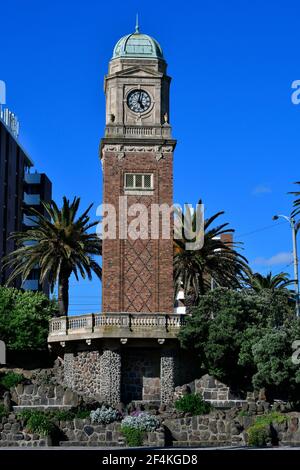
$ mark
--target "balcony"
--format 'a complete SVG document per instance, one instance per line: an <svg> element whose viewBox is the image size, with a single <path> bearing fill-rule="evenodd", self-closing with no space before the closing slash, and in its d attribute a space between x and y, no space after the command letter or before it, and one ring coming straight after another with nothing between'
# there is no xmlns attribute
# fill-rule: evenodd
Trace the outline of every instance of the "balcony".
<svg viewBox="0 0 300 470"><path fill-rule="evenodd" d="M40 195L38 194L28 194L25 192L24 191L23 201L25 204L31 206L36 205L40 205Z"/></svg>
<svg viewBox="0 0 300 470"><path fill-rule="evenodd" d="M27 227L32 227L37 225L38 220L37 216L31 215L32 216L27 216L25 213L23 216L23 224Z"/></svg>
<svg viewBox="0 0 300 470"><path fill-rule="evenodd" d="M25 173L24 178L25 182L29 184L40 184L41 180L41 174L39 173Z"/></svg>
<svg viewBox="0 0 300 470"><path fill-rule="evenodd" d="M24 290L28 290L37 291L39 287L39 285L38 280L30 279L23 281L22 287Z"/></svg>
<svg viewBox="0 0 300 470"><path fill-rule="evenodd" d="M48 339L49 343L70 341L71 340L87 340L101 338L123 338L127 339L134 338L151 338L172 339L176 338L180 329L185 323L185 319L186 315L174 314L150 313L107 313L103 314L92 314L77 316L53 318L50 321L50 327Z"/></svg>

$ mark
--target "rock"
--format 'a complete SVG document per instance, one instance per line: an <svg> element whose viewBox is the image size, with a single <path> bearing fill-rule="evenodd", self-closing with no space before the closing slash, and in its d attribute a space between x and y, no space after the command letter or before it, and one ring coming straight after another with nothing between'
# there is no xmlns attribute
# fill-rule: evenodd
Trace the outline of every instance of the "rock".
<svg viewBox="0 0 300 470"><path fill-rule="evenodd" d="M258 393L258 400L261 401L265 401L267 400L266 395L266 390L265 388L261 388Z"/></svg>
<svg viewBox="0 0 300 470"><path fill-rule="evenodd" d="M54 393L54 386L49 386L47 394L48 398L53 398L55 396Z"/></svg>
<svg viewBox="0 0 300 470"><path fill-rule="evenodd" d="M85 422L81 419L75 418L74 421L74 425L76 430L80 430L83 429L84 423Z"/></svg>
<svg viewBox="0 0 300 470"><path fill-rule="evenodd" d="M32 395L33 391L33 384L27 384L29 385L25 385L24 388L24 394L28 395Z"/></svg>
<svg viewBox="0 0 300 470"><path fill-rule="evenodd" d="M249 409L248 407L249 413L254 413L252 414L256 413L256 408L257 410L256 405L256 403L250 402L249 405Z"/></svg>
<svg viewBox="0 0 300 470"><path fill-rule="evenodd" d="M215 434L217 433L217 421L215 420L210 420L209 425L209 427L208 425L210 431Z"/></svg>
<svg viewBox="0 0 300 470"><path fill-rule="evenodd" d="M5 410L8 412L10 412L12 409L12 405L11 396L10 392L6 391L4 394L3 402Z"/></svg>
<svg viewBox="0 0 300 470"><path fill-rule="evenodd" d="M20 431L20 423L13 423L11 429L12 432L16 433Z"/></svg>
<svg viewBox="0 0 300 470"><path fill-rule="evenodd" d="M225 431L225 425L223 421L219 420L217 422L217 427L218 433L224 433Z"/></svg>
<svg viewBox="0 0 300 470"><path fill-rule="evenodd" d="M88 425L84 426L83 431L87 434L85 435L91 436L94 432L94 428L92 426Z"/></svg>
<svg viewBox="0 0 300 470"><path fill-rule="evenodd" d="M242 410L244 411L248 411L248 405L249 407L248 403L243 403L242 406Z"/></svg>
<svg viewBox="0 0 300 470"><path fill-rule="evenodd" d="M62 399L64 395L64 389L61 385L57 385L59 386L56 386L55 391L55 395L57 399Z"/></svg>
<svg viewBox="0 0 300 470"><path fill-rule="evenodd" d="M242 430L242 427L238 424L240 423L232 423L231 426L231 432L232 436L235 436L240 434Z"/></svg>
<svg viewBox="0 0 300 470"><path fill-rule="evenodd" d="M78 404L78 396L76 393L69 389L66 389L63 398L63 404L66 405L70 405L76 407Z"/></svg>
<svg viewBox="0 0 300 470"><path fill-rule="evenodd" d="M264 409L265 413L269 411L270 409L270 403L268 402L263 402L262 405Z"/></svg>
<svg viewBox="0 0 300 470"><path fill-rule="evenodd" d="M191 394L191 389L189 385L186 384L181 387L181 391L182 395L187 395Z"/></svg>
<svg viewBox="0 0 300 470"><path fill-rule="evenodd" d="M159 411L161 414L165 412L167 408L165 404L163 404L159 407Z"/></svg>
<svg viewBox="0 0 300 470"><path fill-rule="evenodd" d="M121 402L117 404L115 408L117 410L121 413L123 413L125 409L125 405Z"/></svg>
<svg viewBox="0 0 300 470"><path fill-rule="evenodd" d="M294 432L296 432L298 429L298 419L297 417L293 417L290 419L289 430L289 431Z"/></svg>
<svg viewBox="0 0 300 470"><path fill-rule="evenodd" d="M263 414L264 412L264 408L262 404L260 402L259 404L258 402L257 407L256 409L258 414Z"/></svg>
<svg viewBox="0 0 300 470"><path fill-rule="evenodd" d="M19 396L23 394L24 392L24 385L20 383L20 384L17 385L16 390L17 395L19 395Z"/></svg>

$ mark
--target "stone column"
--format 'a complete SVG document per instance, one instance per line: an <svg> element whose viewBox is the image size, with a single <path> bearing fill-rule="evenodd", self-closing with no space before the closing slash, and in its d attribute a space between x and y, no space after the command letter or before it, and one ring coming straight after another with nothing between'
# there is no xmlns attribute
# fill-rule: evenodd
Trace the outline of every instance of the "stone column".
<svg viewBox="0 0 300 470"><path fill-rule="evenodd" d="M175 387L175 379L176 359L176 355L174 350L161 350L161 368L160 372L161 384L161 404L168 404L173 402L173 399Z"/></svg>
<svg viewBox="0 0 300 470"><path fill-rule="evenodd" d="M72 388L74 387L74 354L69 352L64 354L64 382L67 387Z"/></svg>
<svg viewBox="0 0 300 470"><path fill-rule="evenodd" d="M101 370L100 385L101 395L106 402L111 405L117 405L121 400L121 355L120 350L112 349L104 349L100 361L100 372Z"/></svg>

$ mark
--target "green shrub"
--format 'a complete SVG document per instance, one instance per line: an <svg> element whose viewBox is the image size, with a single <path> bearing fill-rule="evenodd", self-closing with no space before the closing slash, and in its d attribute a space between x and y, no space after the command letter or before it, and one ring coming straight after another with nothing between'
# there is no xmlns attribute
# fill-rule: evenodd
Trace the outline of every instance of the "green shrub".
<svg viewBox="0 0 300 470"><path fill-rule="evenodd" d="M22 374L18 374L12 371L8 371L10 372L5 373L5 375L0 378L0 384L5 388L8 390L12 387L14 387L23 381L25 378Z"/></svg>
<svg viewBox="0 0 300 470"><path fill-rule="evenodd" d="M257 417L255 422L259 424L266 425L276 424L280 424L285 422L287 421L287 417L283 414L275 411L272 411L264 415Z"/></svg>
<svg viewBox="0 0 300 470"><path fill-rule="evenodd" d="M262 447L267 445L267 443L269 435L269 425L266 425L262 423L255 423L249 427L247 431L248 435L248 442L249 446Z"/></svg>
<svg viewBox="0 0 300 470"><path fill-rule="evenodd" d="M238 415L241 417L249 417L250 415L250 413L249 412L245 410L240 410L242 411L239 411Z"/></svg>
<svg viewBox="0 0 300 470"><path fill-rule="evenodd" d="M44 436L53 434L55 427L53 422L49 414L41 411L35 410L23 410L18 416L22 419L29 433L36 433Z"/></svg>
<svg viewBox="0 0 300 470"><path fill-rule="evenodd" d="M0 421L4 416L5 418L8 414L8 413L3 404L0 404Z"/></svg>
<svg viewBox="0 0 300 470"><path fill-rule="evenodd" d="M200 415L209 413L212 407L208 402L205 402L200 394L189 394L183 396L175 401L175 406L176 410L192 414L193 415Z"/></svg>
<svg viewBox="0 0 300 470"><path fill-rule="evenodd" d="M75 416L73 417L80 419L84 419L90 417L91 410L90 412L90 410L82 409L78 409L77 411L76 409Z"/></svg>
<svg viewBox="0 0 300 470"><path fill-rule="evenodd" d="M143 445L143 438L144 432L141 430L137 428L129 426L122 426L121 431L123 436L124 436L126 443L128 447L139 447Z"/></svg>
<svg viewBox="0 0 300 470"><path fill-rule="evenodd" d="M48 413L49 417L54 421L70 421L76 418L80 419L84 419L90 416L90 411L85 409L79 408L71 408L73 409L65 410L55 410Z"/></svg>
<svg viewBox="0 0 300 470"><path fill-rule="evenodd" d="M41 435L50 435L53 433L54 429L54 425L49 417L44 413L38 411L34 411L31 416L27 422L26 426L29 432L33 433L37 433Z"/></svg>
<svg viewBox="0 0 300 470"><path fill-rule="evenodd" d="M287 417L285 415L275 411L273 411L261 416L258 416L253 424L247 429L248 437L248 444L251 446L261 447L266 445L270 434L270 426L273 424L281 424L287 421Z"/></svg>
<svg viewBox="0 0 300 470"><path fill-rule="evenodd" d="M17 414L17 418L20 419L26 424L29 418L30 418L33 411L29 409L25 409L23 410Z"/></svg>
<svg viewBox="0 0 300 470"><path fill-rule="evenodd" d="M69 410L55 410L49 413L49 417L54 421L70 421L74 419L75 415L75 411Z"/></svg>

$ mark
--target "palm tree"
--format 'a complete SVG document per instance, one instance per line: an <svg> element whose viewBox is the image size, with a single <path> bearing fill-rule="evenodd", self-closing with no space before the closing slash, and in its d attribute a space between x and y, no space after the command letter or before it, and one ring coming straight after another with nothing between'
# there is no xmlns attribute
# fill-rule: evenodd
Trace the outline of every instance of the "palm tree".
<svg viewBox="0 0 300 470"><path fill-rule="evenodd" d="M183 287L186 303L198 304L199 296L204 294L211 289L211 283L213 278L214 284L221 287L236 288L241 287L243 278L248 272L248 263L246 258L236 251L237 244L230 240L227 241L221 238L221 235L234 233L233 229L228 228L228 223L224 223L215 227L211 227L214 221L220 216L224 214L222 210L204 221L204 226L200 228L198 234L196 224L196 212L192 213L187 206L186 214L177 215L175 226L174 253L174 275L175 295L176 297L179 289ZM202 239L200 231L204 230L203 243L199 248L193 250L187 249L190 238L186 227L189 225L195 234L194 241Z"/></svg>
<svg viewBox="0 0 300 470"><path fill-rule="evenodd" d="M291 214L292 217L295 217L300 214L300 191L296 191L294 192L289 192L289 194L293 194L294 196L298 197L298 198L294 200L293 205L294 209ZM300 182L299 182L294 183L300 185Z"/></svg>
<svg viewBox="0 0 300 470"><path fill-rule="evenodd" d="M27 279L32 269L38 265L40 272L38 281L42 284L48 281L52 293L56 284L58 284L58 303L60 315L67 315L69 302L69 279L72 273L78 281L79 275L83 278L87 277L91 280L93 271L101 279L102 269L92 257L101 255L102 248L101 241L95 233L87 232L99 222L90 222L89 212L92 206L91 204L79 217L77 213L81 199L76 197L71 203L65 196L60 210L54 201L42 204L45 210L45 215L32 208L30 212L36 218L34 227L26 231L13 233L11 237L16 243L16 249L4 258L3 268L9 266L12 271L6 285L11 284L13 280L20 276L23 283Z"/></svg>
<svg viewBox="0 0 300 470"><path fill-rule="evenodd" d="M263 291L263 290L267 289L271 291L280 290L284 290L291 284L295 282L289 279L289 275L282 272L276 275L272 275L272 272L269 272L266 276L259 273L250 273L248 278L246 282L254 291L259 292Z"/></svg>

